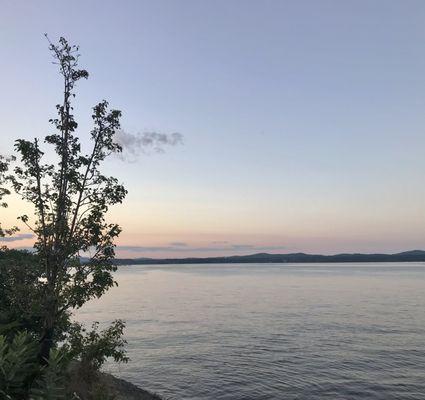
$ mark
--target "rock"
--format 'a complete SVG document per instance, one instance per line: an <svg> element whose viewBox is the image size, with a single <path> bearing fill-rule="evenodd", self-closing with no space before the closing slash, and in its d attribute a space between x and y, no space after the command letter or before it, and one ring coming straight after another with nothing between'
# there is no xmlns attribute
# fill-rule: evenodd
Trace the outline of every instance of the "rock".
<svg viewBox="0 0 425 400"><path fill-rule="evenodd" d="M69 392L73 394L76 399L83 400L95 399L110 400L164 400L159 396L149 392L127 381L118 378L108 373L87 370L81 369L81 364L77 361L72 361L68 371L69 378L67 384Z"/></svg>
<svg viewBox="0 0 425 400"><path fill-rule="evenodd" d="M99 377L99 383L110 390L110 393L114 395L116 400L163 400L160 396L151 393L147 391L142 389L135 385L129 382L122 379L117 378L110 374L101 373Z"/></svg>

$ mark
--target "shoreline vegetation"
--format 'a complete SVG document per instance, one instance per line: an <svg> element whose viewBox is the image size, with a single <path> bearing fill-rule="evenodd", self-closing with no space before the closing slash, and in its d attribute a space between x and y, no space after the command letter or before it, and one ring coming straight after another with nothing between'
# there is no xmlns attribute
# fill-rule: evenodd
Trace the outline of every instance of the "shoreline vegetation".
<svg viewBox="0 0 425 400"><path fill-rule="evenodd" d="M216 264L239 263L341 263L382 262L425 262L425 251L419 250L413 250L404 252L392 254L380 254L382 253L368 254L354 253L352 254L346 253L331 255L321 255L300 253L284 254L278 254L260 253L248 255L236 256L204 257L176 258L166 258L162 259L148 258L114 258L114 265L140 265L163 264ZM81 262L87 262L83 258Z"/></svg>
<svg viewBox="0 0 425 400"><path fill-rule="evenodd" d="M116 177L102 174L102 165L107 158L123 151L115 136L120 129L121 111L111 108L106 100L99 101L91 110L92 128L84 140L90 138L89 144L82 146L77 122L73 113L77 82L89 78L89 72L79 68L79 46L71 45L63 36L54 44L46 35L53 62L61 76L63 97L56 107L56 117L48 119L52 128L44 138L16 139L13 156L0 156L0 208L8 207L7 196L14 194L32 207L31 213L17 216L20 226L0 227L0 400L86 400L159 399L150 393L100 372L107 359L126 364L129 360L126 354L124 334L125 322L121 320L113 321L101 330L95 320L89 328L72 320L73 313L89 301L102 295L117 284L114 279L115 239L121 234L121 226L107 220L110 208L123 202L127 191ZM34 239L33 251L11 249L1 243L11 241L24 225ZM91 254L91 258L82 263L80 254Z"/></svg>

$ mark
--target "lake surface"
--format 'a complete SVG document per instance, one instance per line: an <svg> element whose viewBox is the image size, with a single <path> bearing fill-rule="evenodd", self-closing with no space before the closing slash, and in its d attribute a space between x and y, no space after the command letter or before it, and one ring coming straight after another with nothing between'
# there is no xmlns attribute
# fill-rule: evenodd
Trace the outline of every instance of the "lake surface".
<svg viewBox="0 0 425 400"><path fill-rule="evenodd" d="M397 263L371 264L245 264L134 266L119 267L115 277L120 284L101 299L89 303L78 314L79 320L89 323L94 319L104 323L120 317L127 321L126 335L131 362L122 366L107 365L106 370L169 399L225 400L230 399L321 399L344 400L352 399L383 400L425 400L425 263Z"/></svg>

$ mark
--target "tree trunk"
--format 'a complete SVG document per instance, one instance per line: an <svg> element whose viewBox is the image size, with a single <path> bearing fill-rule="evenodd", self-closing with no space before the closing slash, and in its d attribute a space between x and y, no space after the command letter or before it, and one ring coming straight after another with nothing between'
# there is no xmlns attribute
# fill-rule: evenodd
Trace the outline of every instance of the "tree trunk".
<svg viewBox="0 0 425 400"><path fill-rule="evenodd" d="M39 361L41 365L47 365L48 363L50 352L53 346L54 328L52 325L51 327L49 327L45 328L43 335L41 339L41 345L39 355Z"/></svg>
<svg viewBox="0 0 425 400"><path fill-rule="evenodd" d="M47 365L50 354L50 351L54 344L55 323L56 309L56 302L51 294L47 296L46 312L44 317L43 332L40 340L40 344L39 361L41 365Z"/></svg>

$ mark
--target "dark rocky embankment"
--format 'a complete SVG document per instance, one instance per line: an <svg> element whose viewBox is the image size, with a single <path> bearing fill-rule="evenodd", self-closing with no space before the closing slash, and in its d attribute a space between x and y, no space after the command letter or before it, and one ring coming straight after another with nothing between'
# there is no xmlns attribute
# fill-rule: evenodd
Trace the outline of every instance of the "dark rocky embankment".
<svg viewBox="0 0 425 400"><path fill-rule="evenodd" d="M107 388L111 395L114 395L115 400L164 400L159 396L142 389L135 385L129 382L122 379L117 378L110 374L102 373L99 378L100 384Z"/></svg>
<svg viewBox="0 0 425 400"><path fill-rule="evenodd" d="M110 374L102 372L84 371L80 368L80 362L73 361L70 366L68 373L69 373L68 390L75 395L80 400L96 399L109 400L165 400L157 395L147 391L125 380L116 377Z"/></svg>

